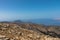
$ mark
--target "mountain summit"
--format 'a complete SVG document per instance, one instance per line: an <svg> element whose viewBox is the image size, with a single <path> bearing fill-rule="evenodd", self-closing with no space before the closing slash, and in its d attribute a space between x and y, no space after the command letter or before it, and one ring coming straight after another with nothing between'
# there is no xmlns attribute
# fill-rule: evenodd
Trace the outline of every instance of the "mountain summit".
<svg viewBox="0 0 60 40"><path fill-rule="evenodd" d="M14 23L0 23L0 40L60 40L60 27L55 26L51 26L47 27L45 25L41 25L29 23L18 23L20 24Z"/></svg>

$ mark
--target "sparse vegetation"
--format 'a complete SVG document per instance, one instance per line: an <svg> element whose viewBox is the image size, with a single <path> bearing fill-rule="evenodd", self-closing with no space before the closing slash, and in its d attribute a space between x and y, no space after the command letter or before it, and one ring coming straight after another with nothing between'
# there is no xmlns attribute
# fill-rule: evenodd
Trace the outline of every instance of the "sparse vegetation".
<svg viewBox="0 0 60 40"><path fill-rule="evenodd" d="M52 27L46 27L43 25L34 24L28 23L19 23L21 24L17 23L0 23L0 40L60 40L60 27L56 27L50 26Z"/></svg>

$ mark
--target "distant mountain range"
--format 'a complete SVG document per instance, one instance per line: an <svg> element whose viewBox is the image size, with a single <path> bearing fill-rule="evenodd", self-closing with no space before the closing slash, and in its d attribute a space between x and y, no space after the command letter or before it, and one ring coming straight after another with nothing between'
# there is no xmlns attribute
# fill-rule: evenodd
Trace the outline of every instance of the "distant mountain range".
<svg viewBox="0 0 60 40"><path fill-rule="evenodd" d="M12 21L14 23L15 22L15 23L35 23L35 24L44 24L44 25L59 25L60 26L60 20L55 20L55 19L31 19L31 20L14 20L14 21ZM9 22L9 21L2 21L2 22ZM11 22L11 21L10 22Z"/></svg>
<svg viewBox="0 0 60 40"><path fill-rule="evenodd" d="M16 20L12 22L22 23L22 21L20 20Z"/></svg>

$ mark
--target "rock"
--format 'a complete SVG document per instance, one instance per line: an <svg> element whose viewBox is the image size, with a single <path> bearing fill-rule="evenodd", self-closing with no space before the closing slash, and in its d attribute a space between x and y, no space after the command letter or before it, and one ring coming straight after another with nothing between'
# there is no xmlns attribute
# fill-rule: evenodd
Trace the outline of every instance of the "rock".
<svg viewBox="0 0 60 40"><path fill-rule="evenodd" d="M60 40L60 38L58 36L60 33L57 33L56 30L59 32L60 32L59 28L51 27L52 28L48 27L45 27L40 25L34 24L20 24L8 23L0 23L0 30L1 28L0 33L0 40ZM55 30L55 31L54 32L54 30ZM55 36L55 37L54 38L54 36ZM57 37L56 38L56 36L57 36Z"/></svg>

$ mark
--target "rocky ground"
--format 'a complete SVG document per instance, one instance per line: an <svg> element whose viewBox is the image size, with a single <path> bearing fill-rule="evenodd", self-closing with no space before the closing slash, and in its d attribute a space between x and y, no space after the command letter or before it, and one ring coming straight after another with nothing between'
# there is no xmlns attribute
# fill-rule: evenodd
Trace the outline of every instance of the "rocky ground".
<svg viewBox="0 0 60 40"><path fill-rule="evenodd" d="M60 27L58 26L59 27L55 26L47 26L47 27L44 25L32 24L33 23L28 24L30 23L0 23L0 40L60 40Z"/></svg>

